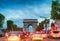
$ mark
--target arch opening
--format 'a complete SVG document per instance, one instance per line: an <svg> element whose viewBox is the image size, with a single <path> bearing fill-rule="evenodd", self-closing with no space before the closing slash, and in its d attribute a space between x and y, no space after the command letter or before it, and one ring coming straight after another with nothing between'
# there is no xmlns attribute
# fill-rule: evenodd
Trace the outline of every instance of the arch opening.
<svg viewBox="0 0 60 41"><path fill-rule="evenodd" d="M33 27L34 26L30 25L28 27L29 32L33 32Z"/></svg>

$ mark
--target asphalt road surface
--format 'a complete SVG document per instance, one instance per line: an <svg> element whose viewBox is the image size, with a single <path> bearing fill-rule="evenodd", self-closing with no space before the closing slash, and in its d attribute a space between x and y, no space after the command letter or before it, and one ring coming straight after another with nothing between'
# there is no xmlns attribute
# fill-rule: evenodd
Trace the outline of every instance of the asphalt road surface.
<svg viewBox="0 0 60 41"><path fill-rule="evenodd" d="M44 41L60 41L60 39L54 39L47 38L47 39L42 40Z"/></svg>
<svg viewBox="0 0 60 41"><path fill-rule="evenodd" d="M60 41L60 39L53 39L47 38L42 41ZM31 41L31 39L27 38L25 39L20 40L22 41ZM0 41L6 41L6 38L2 37L1 39L0 37Z"/></svg>

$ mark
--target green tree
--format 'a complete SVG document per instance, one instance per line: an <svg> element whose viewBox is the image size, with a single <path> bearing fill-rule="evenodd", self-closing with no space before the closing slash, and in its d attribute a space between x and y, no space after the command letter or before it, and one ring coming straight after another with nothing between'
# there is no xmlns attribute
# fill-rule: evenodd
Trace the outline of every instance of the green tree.
<svg viewBox="0 0 60 41"><path fill-rule="evenodd" d="M52 7L51 12L51 18L55 20L56 19L60 19L60 12L59 14L60 10L60 5L59 7L60 3L59 5L59 0L54 0L56 1L52 0L52 5L51 9Z"/></svg>
<svg viewBox="0 0 60 41"><path fill-rule="evenodd" d="M3 27L3 23L4 23L5 16L0 13L0 27Z"/></svg>
<svg viewBox="0 0 60 41"><path fill-rule="evenodd" d="M17 31L23 31L23 28L17 28Z"/></svg>
<svg viewBox="0 0 60 41"><path fill-rule="evenodd" d="M38 31L42 30L43 29L44 29L43 23L39 23L39 24L36 29Z"/></svg>
<svg viewBox="0 0 60 41"><path fill-rule="evenodd" d="M39 24L36 29L38 31L42 30L43 28L44 30L44 25L43 27L44 21L43 21L40 23Z"/></svg>
<svg viewBox="0 0 60 41"><path fill-rule="evenodd" d="M37 28L35 29L39 31L43 29L44 29L44 24L48 24L49 23L49 19L46 19L44 20L40 23L39 24Z"/></svg>
<svg viewBox="0 0 60 41"><path fill-rule="evenodd" d="M49 19L46 19L42 22L45 24L49 24Z"/></svg>
<svg viewBox="0 0 60 41"><path fill-rule="evenodd" d="M6 29L2 29L3 32L6 33Z"/></svg>
<svg viewBox="0 0 60 41"><path fill-rule="evenodd" d="M12 26L13 30L17 30L17 25L15 24L13 24L13 28Z"/></svg>
<svg viewBox="0 0 60 41"><path fill-rule="evenodd" d="M15 23L11 20L7 20L7 30L10 30L8 31L12 30L13 26L13 23Z"/></svg>

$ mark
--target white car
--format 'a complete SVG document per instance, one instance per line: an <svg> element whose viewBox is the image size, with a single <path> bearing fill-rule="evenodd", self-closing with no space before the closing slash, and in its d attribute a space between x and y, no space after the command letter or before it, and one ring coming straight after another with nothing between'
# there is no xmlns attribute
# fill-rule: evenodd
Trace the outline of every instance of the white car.
<svg viewBox="0 0 60 41"><path fill-rule="evenodd" d="M21 40L20 35L13 32L9 33L6 33L5 36L6 37L6 41L20 41Z"/></svg>
<svg viewBox="0 0 60 41"><path fill-rule="evenodd" d="M32 37L32 41L39 41L43 40L43 36L42 38L41 34L33 34Z"/></svg>
<svg viewBox="0 0 60 41"><path fill-rule="evenodd" d="M50 38L60 38L60 32L58 31L51 31L50 36Z"/></svg>
<svg viewBox="0 0 60 41"><path fill-rule="evenodd" d="M13 34L8 37L8 41L20 41L20 39L17 35Z"/></svg>
<svg viewBox="0 0 60 41"><path fill-rule="evenodd" d="M45 38L49 37L48 36L46 33L42 33L42 37Z"/></svg>

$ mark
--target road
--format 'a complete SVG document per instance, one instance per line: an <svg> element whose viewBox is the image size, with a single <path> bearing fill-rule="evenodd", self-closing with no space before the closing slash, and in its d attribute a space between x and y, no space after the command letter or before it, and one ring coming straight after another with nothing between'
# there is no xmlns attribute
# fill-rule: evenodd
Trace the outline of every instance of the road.
<svg viewBox="0 0 60 41"><path fill-rule="evenodd" d="M42 40L44 41L60 41L60 39L54 39L47 38L47 39Z"/></svg>
<svg viewBox="0 0 60 41"><path fill-rule="evenodd" d="M47 38L42 41L60 41L60 39L53 39ZM28 39L24 39L21 41L31 41L31 39L27 38ZM0 38L0 41L5 41L7 40L3 37L4 38Z"/></svg>
<svg viewBox="0 0 60 41"><path fill-rule="evenodd" d="M55 39L45 38L47 39L43 39L43 41L60 41L60 39ZM27 40L30 41L32 40Z"/></svg>

